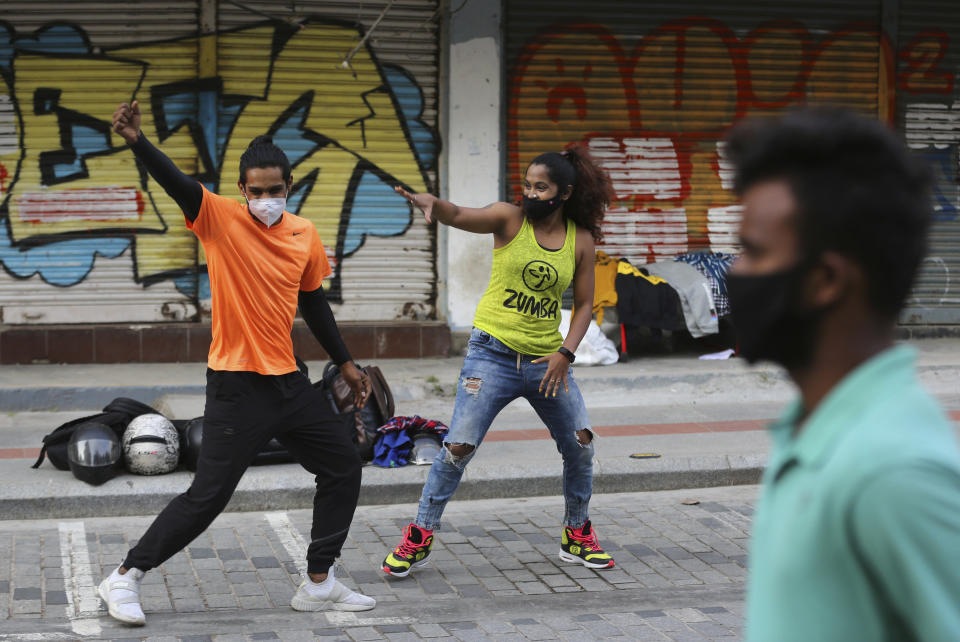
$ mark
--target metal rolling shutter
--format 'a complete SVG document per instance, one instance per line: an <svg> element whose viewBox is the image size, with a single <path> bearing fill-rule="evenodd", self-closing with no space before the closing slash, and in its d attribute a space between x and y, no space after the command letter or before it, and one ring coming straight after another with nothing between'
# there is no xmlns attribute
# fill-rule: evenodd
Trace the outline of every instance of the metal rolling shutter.
<svg viewBox="0 0 960 642"><path fill-rule="evenodd" d="M397 181L419 192L436 188L438 17L436 0L399 0L345 69L339 63L380 15L386 2L243 3L246 7L281 18L293 6L304 28L296 31L229 3L204 0L130 4L113 0L99 3L6 2L0 12L21 37L57 19L60 25L42 35L47 50L17 56L16 84L0 74L0 196L12 209L9 241L0 242L0 301L4 323L57 323L180 319L196 317L198 304L210 305L205 275L195 269L205 259L173 203L152 180L139 190L139 172L129 152L95 153L121 141L105 131L116 104L134 94L145 104L144 132L185 171L197 174L208 186L233 195L238 157L253 136L279 128L274 137L295 158L298 185L290 206L316 222L337 270L330 286L343 318L365 320L431 317L435 312L434 237L430 230L388 186ZM68 173L70 162L79 167L79 176L56 182L54 189L72 187L69 216L49 217L50 188L41 190L41 153L63 151L56 108L91 117L69 130L80 159L60 156L46 164ZM27 146L21 146L21 102L29 103ZM217 18L205 20L205 35L198 37L199 14L212 6ZM25 238L37 247L21 253ZM70 244L52 244L53 239L71 238Z"/></svg>
<svg viewBox="0 0 960 642"><path fill-rule="evenodd" d="M935 223L931 231L930 248L901 321L906 324L960 324L960 287L956 278L960 271L960 75L960 10L955 0L901 0L898 25L898 63L897 120L910 146L925 157L933 170Z"/></svg>
<svg viewBox="0 0 960 642"><path fill-rule="evenodd" d="M234 180L231 168L236 167L241 150L256 135L279 129L273 138L288 152L294 165L295 194L291 202L300 204L298 213L314 221L336 270L328 286L339 319L363 320L432 317L435 313L435 233L387 186L398 181L417 191L436 190L436 151L438 60L438 6L435 0L396 0L346 68L340 63L378 18L389 2L312 0L293 3L243 2L245 9L225 2L219 4L218 72L224 83L224 92L247 92L255 75L264 93L250 101L234 124L224 162L223 194L232 193ZM303 25L299 31L278 35L261 14ZM271 67L250 67L251 51L269 51L273 45L276 56Z"/></svg>
<svg viewBox="0 0 960 642"><path fill-rule="evenodd" d="M196 35L196 0L153 2L7 2L0 7L0 18L13 27L15 36L33 42L20 49L15 57L0 61L7 76L0 76L0 175L3 227L0 237L0 304L3 324L179 320L196 314L195 298L178 290L169 278L172 271L194 272L196 261L195 243L183 234L183 223L170 224L169 198L141 190L139 173L128 150L109 151L123 144L109 129L114 108L137 91L146 92L152 75L144 59L111 50L142 42L168 38L165 74L193 76L196 72L196 47L181 40ZM196 160L188 150L179 153L185 170ZM182 220L178 210L171 215Z"/></svg>
<svg viewBox="0 0 960 642"><path fill-rule="evenodd" d="M731 173L719 143L728 126L745 116L776 111L802 101L840 103L875 116L878 112L879 78L885 78L878 35L878 1L768 3L751 1L722 5L711 2L648 3L608 1L585 3L569 0L515 0L507 3L505 37L508 93L507 198L517 198L524 165L539 152L563 149L566 144L584 140L615 181L618 198L604 222L605 242L597 248L641 264L692 250L736 252L739 209L731 189Z"/></svg>

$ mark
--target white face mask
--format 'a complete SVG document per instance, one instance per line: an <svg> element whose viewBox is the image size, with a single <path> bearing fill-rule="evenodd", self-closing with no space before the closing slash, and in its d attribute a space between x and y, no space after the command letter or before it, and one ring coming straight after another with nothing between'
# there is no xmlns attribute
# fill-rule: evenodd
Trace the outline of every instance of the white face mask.
<svg viewBox="0 0 960 642"><path fill-rule="evenodd" d="M259 199L247 200L249 212L269 228L279 220L286 205L286 198L257 198Z"/></svg>

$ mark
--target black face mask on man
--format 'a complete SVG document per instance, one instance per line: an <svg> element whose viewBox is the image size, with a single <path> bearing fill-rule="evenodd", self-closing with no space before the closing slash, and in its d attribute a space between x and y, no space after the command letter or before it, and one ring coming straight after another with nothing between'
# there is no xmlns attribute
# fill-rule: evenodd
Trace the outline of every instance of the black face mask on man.
<svg viewBox="0 0 960 642"><path fill-rule="evenodd" d="M563 199L559 193L549 200L542 200L531 198L525 195L522 198L522 209L525 215L532 221L541 220L546 218L563 205Z"/></svg>
<svg viewBox="0 0 960 642"><path fill-rule="evenodd" d="M809 273L810 262L804 262L793 267L775 273L751 276L728 274L726 281L731 313L740 353L751 364L761 360L769 360L790 369L804 366L811 358L825 308L806 309L802 302L804 280Z"/></svg>

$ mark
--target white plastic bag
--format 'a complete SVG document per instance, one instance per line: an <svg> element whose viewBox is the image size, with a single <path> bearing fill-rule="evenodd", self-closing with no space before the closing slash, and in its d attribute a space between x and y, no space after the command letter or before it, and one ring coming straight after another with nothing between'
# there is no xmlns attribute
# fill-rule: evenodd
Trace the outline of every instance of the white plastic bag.
<svg viewBox="0 0 960 642"><path fill-rule="evenodd" d="M603 334L596 322L591 319L586 333L575 353L576 359L573 365L610 365L618 362L619 356L615 344ZM559 330L562 336L566 336L569 330L571 315L570 310L562 310Z"/></svg>

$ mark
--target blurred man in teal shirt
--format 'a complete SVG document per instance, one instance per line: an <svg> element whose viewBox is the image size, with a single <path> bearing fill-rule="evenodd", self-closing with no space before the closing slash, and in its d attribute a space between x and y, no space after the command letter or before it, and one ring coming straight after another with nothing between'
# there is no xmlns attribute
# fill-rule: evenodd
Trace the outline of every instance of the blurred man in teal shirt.
<svg viewBox="0 0 960 642"><path fill-rule="evenodd" d="M895 325L923 256L931 217L927 174L887 126L840 110L806 108L774 120L746 122L730 133L727 150L736 168L735 186L743 202L742 254L728 276L728 292L741 352L749 361L770 360L785 367L801 394L770 429L773 447L753 525L746 619L746 639L755 642L882 640L960 640L960 453L952 426L934 399L918 385L912 348L894 343Z"/></svg>

